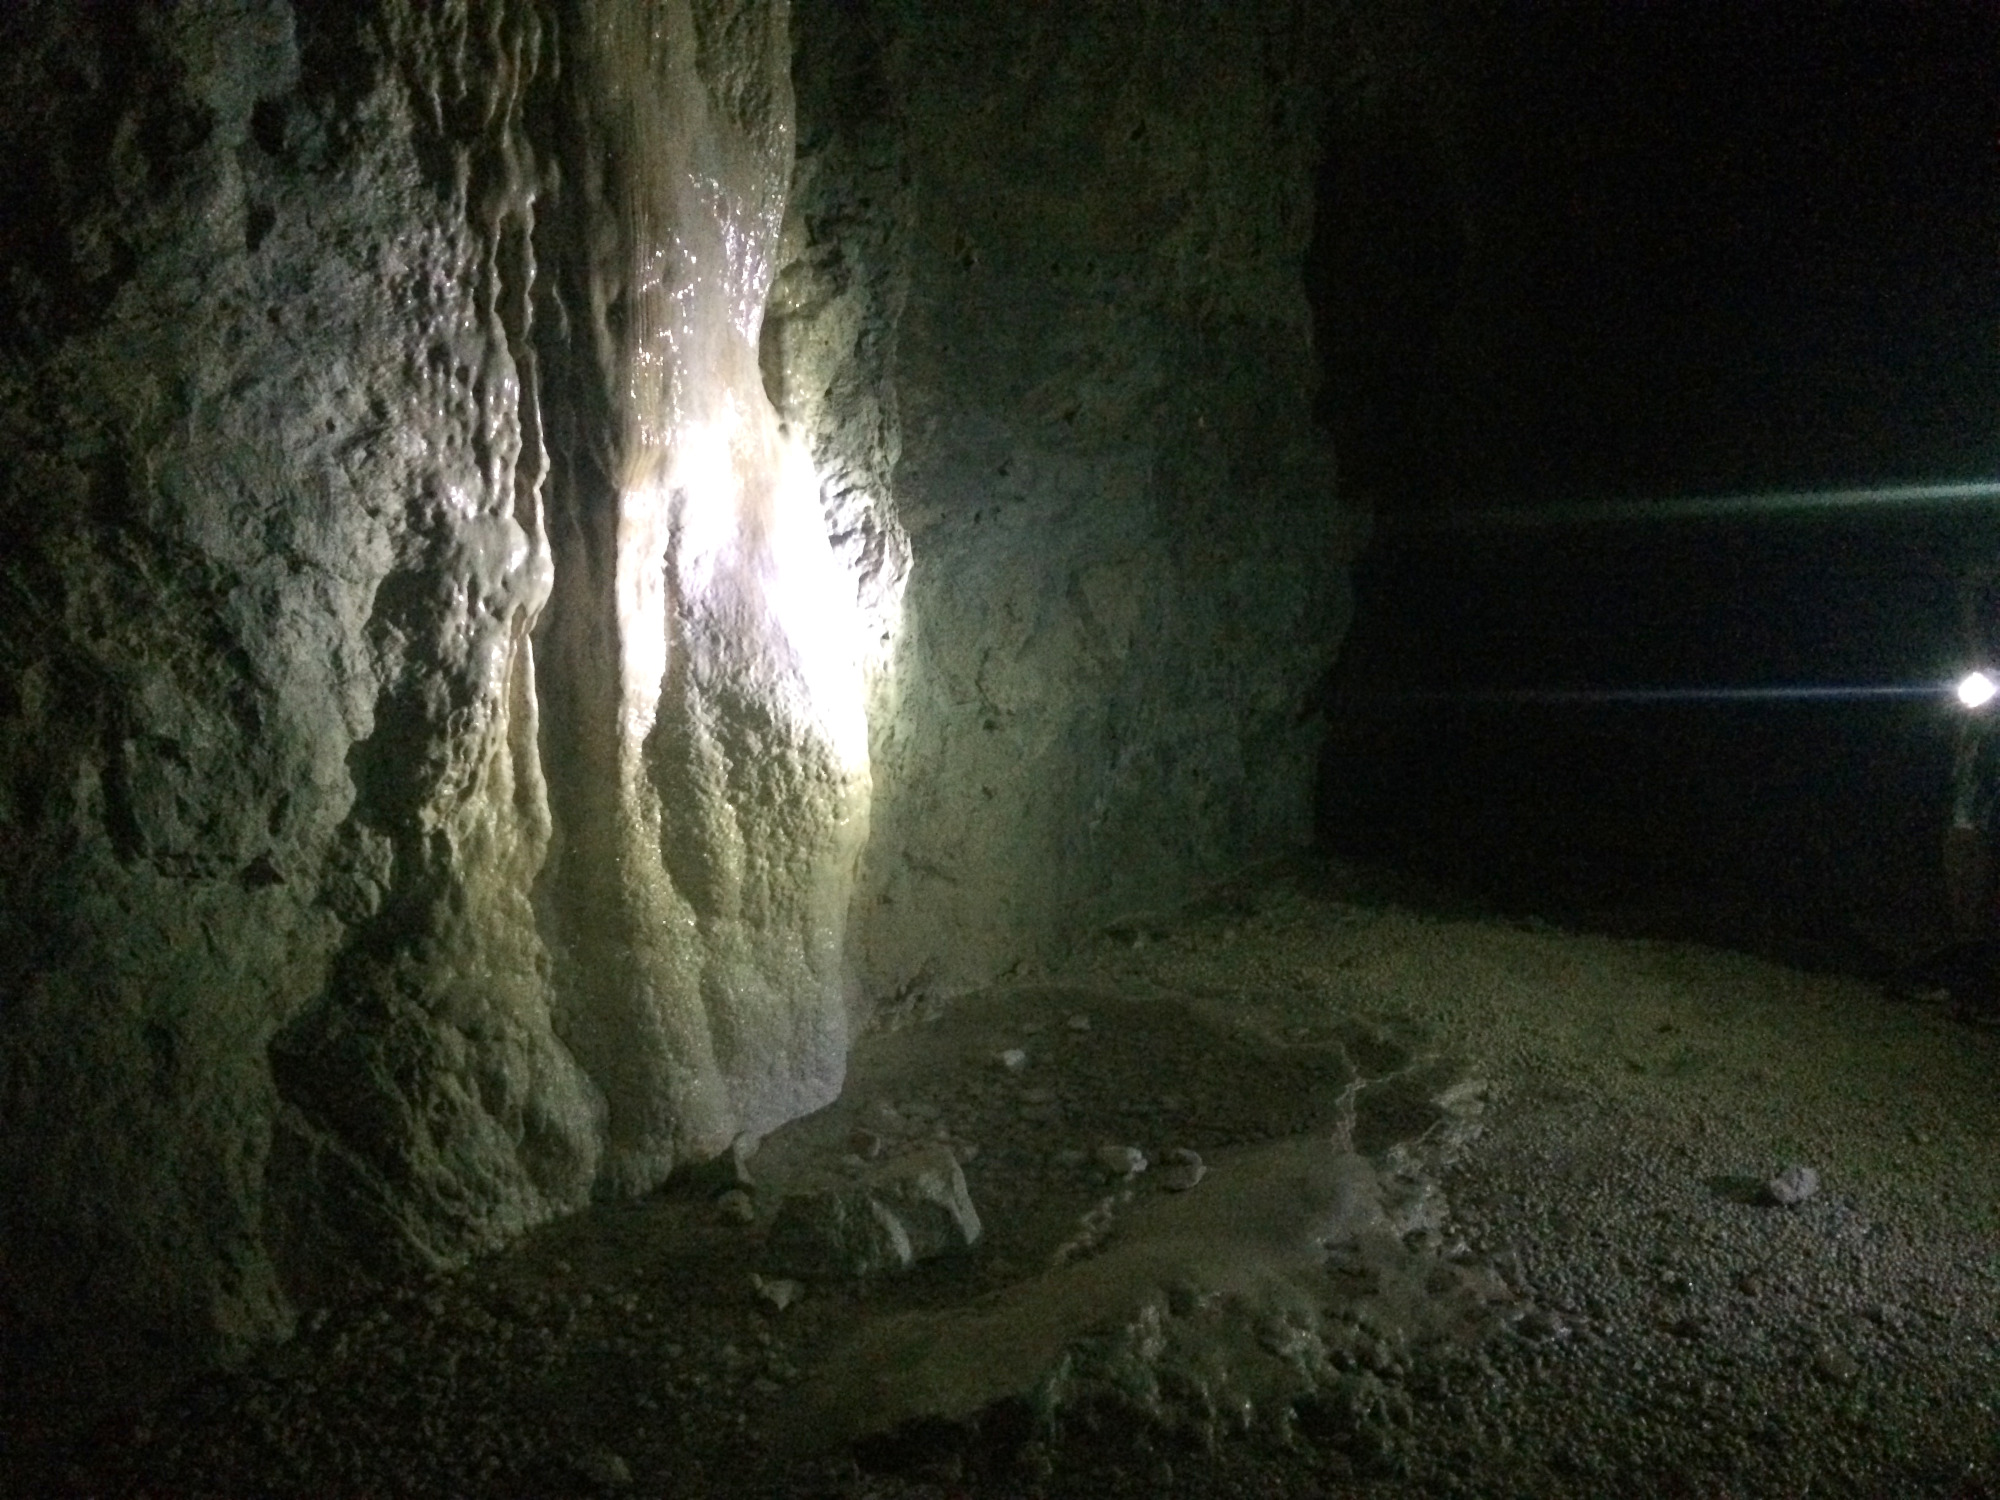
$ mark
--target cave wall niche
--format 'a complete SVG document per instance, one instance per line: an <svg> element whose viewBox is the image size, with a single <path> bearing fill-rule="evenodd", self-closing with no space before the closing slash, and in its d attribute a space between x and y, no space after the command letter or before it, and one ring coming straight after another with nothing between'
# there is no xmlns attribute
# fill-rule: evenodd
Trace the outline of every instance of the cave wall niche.
<svg viewBox="0 0 2000 1500"><path fill-rule="evenodd" d="M9 1366L69 1345L123 1372L240 1354L348 1284L459 1263L601 1193L630 1192L833 1096L851 1033L886 1002L961 989L1055 955L1074 934L1307 839L1315 739L1308 698L1344 630L1355 519L1335 503L1331 454L1312 424L1313 336L1300 281L1326 77L1358 91L1386 42L1354 13L1281 1L1227 6L700 0L378 0L295 8L274 0L88 7L38 0L0 20L0 138L17 168L0 187L5 674L0 686L0 1193L9 1214L0 1259Z"/></svg>

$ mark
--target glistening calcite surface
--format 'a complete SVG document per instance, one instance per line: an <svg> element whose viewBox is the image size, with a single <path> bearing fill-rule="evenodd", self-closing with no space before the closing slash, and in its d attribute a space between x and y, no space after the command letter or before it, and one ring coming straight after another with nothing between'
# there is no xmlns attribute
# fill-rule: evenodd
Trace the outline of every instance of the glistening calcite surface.
<svg viewBox="0 0 2000 1500"><path fill-rule="evenodd" d="M789 48L781 5L603 5L596 9L562 98L565 135L544 249L555 274L541 309L554 453L556 589L540 638L551 719L545 742L560 841L539 889L557 949L562 1032L608 1097L609 1181L628 1190L653 1186L684 1156L714 1154L739 1131L761 1132L836 1095L847 1043L842 937L856 859L867 824L869 783L857 599L829 544L809 455L782 427L764 392L757 350L792 162Z"/></svg>
<svg viewBox="0 0 2000 1500"><path fill-rule="evenodd" d="M9 1327L84 1332L109 1363L243 1348L350 1278L456 1262L605 1191L632 1191L835 1094L855 1021L890 995L956 989L1060 949L1067 935L1305 837L1313 739L1306 698L1345 624L1348 525L1330 501L1331 460L1307 421L1311 342L1299 281L1318 105L1307 7L1155 9L607 0L291 7L278 0L7 9L1 387L5 696L0 698L2 1265Z"/></svg>

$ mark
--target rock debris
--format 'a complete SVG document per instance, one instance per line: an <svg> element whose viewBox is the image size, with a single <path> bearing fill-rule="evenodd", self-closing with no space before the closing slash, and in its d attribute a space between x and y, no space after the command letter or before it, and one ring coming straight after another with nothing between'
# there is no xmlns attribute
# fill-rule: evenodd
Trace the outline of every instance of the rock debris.
<svg viewBox="0 0 2000 1500"><path fill-rule="evenodd" d="M638 1202L599 1205L459 1274L333 1306L272 1355L119 1420L43 1490L88 1495L652 1494L903 1500L995 1496L1904 1496L1972 1500L1994 1493L2000 1383L2000 1110L1995 1039L1931 1010L1892 1006L1853 980L1801 976L1739 955L1408 912L1309 871L1150 924L1147 946L1093 945L1045 983L963 997L858 1047L843 1099L731 1159L729 1188L697 1172ZM1634 1072L1623 1063L1669 1017L1701 1067ZM1795 1194L1783 1213L1741 1163L1809 1152L1815 1166L1770 1178ZM1033 1043L1031 1071L993 1066L996 1055Z"/></svg>

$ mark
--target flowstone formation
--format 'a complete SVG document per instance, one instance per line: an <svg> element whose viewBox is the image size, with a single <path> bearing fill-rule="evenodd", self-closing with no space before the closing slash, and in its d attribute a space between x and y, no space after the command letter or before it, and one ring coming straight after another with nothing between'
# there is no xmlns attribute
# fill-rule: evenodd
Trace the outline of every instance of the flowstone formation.
<svg viewBox="0 0 2000 1500"><path fill-rule="evenodd" d="M1111 1196L1090 1229L1109 1242L1060 1258L1045 1274L967 1308L901 1314L863 1332L813 1380L801 1429L824 1441L922 1442L1023 1425L1035 1440L1054 1441L1105 1426L1148 1429L1210 1449L1233 1436L1289 1439L1300 1426L1342 1446L1366 1444L1407 1418L1408 1396L1383 1378L1414 1345L1474 1347L1524 1312L1520 1301L1488 1267L1462 1265L1414 1247L1428 1234L1434 1248L1445 1219L1420 1153L1404 1150L1382 1169L1338 1138L1293 1138L1222 1154L1204 1183L1181 1194L1136 1196L1142 1182Z"/></svg>
<svg viewBox="0 0 2000 1500"><path fill-rule="evenodd" d="M543 886L556 946L561 1032L607 1096L610 1179L628 1191L653 1186L681 1159L715 1154L738 1132L759 1134L837 1094L847 1043L842 943L856 859L867 827L869 777L856 590L832 554L808 452L782 429L764 390L757 352L791 166L789 51L783 7L605 4L590 13L570 101L574 132L560 163L571 210L550 237L571 273L549 299L551 383L604 398L602 405L551 394L551 421L562 436L554 478L556 590L541 636L553 718L545 742L559 837Z"/></svg>
<svg viewBox="0 0 2000 1500"><path fill-rule="evenodd" d="M1333 503L1331 458L1308 422L1313 352L1299 280L1325 55L1356 43L1284 0L1206 11L717 0L392 0L296 9L280 0L82 7L32 0L0 18L0 141L19 168L0 189L0 525L5 534L0 699L0 1277L8 1361L141 1377L153 1364L239 1353L351 1282L457 1265L601 1194L634 1194L835 1097L859 1021L1057 952L1069 935L1308 835L1313 687L1344 628L1353 522Z"/></svg>
<svg viewBox="0 0 2000 1500"><path fill-rule="evenodd" d="M116 1325L214 1349L283 1328L291 1307L359 1271L453 1262L609 1188L631 1190L832 1097L848 1045L842 939L869 791L854 589L830 551L809 459L765 398L756 350L791 165L789 46L784 6L601 1L552 15L534 6L373 6L296 19L286 5L10 11L11 97L9 139L34 166L10 203L9 530L5 1078L10 1313L47 1323L71 1307L121 1310Z"/></svg>

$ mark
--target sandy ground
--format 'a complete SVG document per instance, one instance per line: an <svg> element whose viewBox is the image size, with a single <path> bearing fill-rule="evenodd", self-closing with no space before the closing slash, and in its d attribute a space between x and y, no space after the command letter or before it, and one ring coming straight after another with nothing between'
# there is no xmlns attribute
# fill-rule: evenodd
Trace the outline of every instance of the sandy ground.
<svg viewBox="0 0 2000 1500"><path fill-rule="evenodd" d="M1380 1496L1933 1496L1988 1500L2000 1494L2000 1032L1953 1015L1941 997L1892 999L1863 979L1805 972L1721 949L1459 913L1336 865L1271 870L1175 915L1106 932L1060 969L949 1002L911 1001L861 1047L841 1105L770 1140L748 1161L748 1205L722 1171L549 1228L504 1255L397 1296L331 1311L261 1363L103 1424L52 1470L17 1474L16 1493L281 1495ZM769 1239L774 1205L809 1181L852 1181L918 1147L957 1159L985 1229L977 1245L890 1277L788 1276ZM1813 1169L1819 1189L1790 1207L1770 1202L1765 1183L1789 1166ZM1121 1176L1099 1150L1130 1144L1153 1170ZM1202 1181L1168 1183L1174 1151L1200 1156Z"/></svg>

